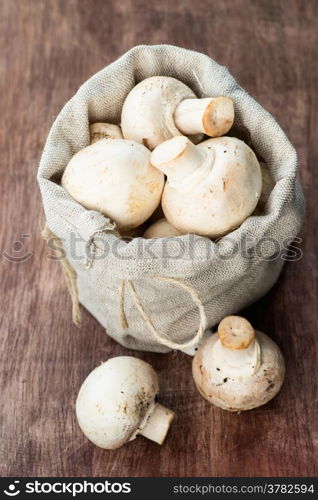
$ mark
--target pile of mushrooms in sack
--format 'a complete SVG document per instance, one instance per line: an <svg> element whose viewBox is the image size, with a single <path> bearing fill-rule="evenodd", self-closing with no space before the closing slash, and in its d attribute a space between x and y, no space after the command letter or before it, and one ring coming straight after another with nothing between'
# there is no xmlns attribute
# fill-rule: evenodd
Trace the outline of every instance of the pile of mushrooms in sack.
<svg viewBox="0 0 318 500"><path fill-rule="evenodd" d="M163 238L192 233L215 239L230 232L264 205L273 185L266 166L260 164L254 152L244 141L225 135L231 129L234 119L234 104L229 97L198 98L185 84L171 77L155 76L142 81L131 90L122 107L121 126L105 123L90 124L91 145L76 153L67 165L62 178L62 185L74 199L88 209L99 211L113 221L122 236L142 236L146 238ZM156 402L159 389L157 374L148 363L130 356L120 356L108 360L91 372L81 387L76 404L77 417L82 431L94 444L107 449L118 448L140 434L162 445L175 413ZM265 334L254 330L247 320L238 316L228 316L221 321L216 334L211 335L202 343L193 359L193 377L200 394L211 403L229 411L248 410L265 404L277 394L283 382L285 369L282 355L276 344ZM164 217L148 225L146 223L161 203Z"/></svg>

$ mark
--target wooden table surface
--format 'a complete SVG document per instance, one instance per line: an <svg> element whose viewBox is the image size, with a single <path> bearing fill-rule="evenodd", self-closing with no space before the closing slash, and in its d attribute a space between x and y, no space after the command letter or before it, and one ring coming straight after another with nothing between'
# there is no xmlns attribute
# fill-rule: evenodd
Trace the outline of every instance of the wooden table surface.
<svg viewBox="0 0 318 500"><path fill-rule="evenodd" d="M74 476L302 476L317 474L318 447L317 383L318 379L317 235L318 227L318 137L317 1L275 0L162 0L155 2L144 0L0 0L1 198L1 328L0 361L1 372L0 471L1 475ZM53 119L83 81L133 46L141 43L169 43L204 52L228 67L241 85L278 119L299 152L301 178L307 201L306 221L301 235L303 258L286 266L276 286L268 295L243 313L257 328L269 333L281 346L287 365L286 381L280 395L264 407L240 415L228 413L209 405L196 391L191 376L191 358L180 353L160 354L134 353L152 364L159 372L162 390L161 402L176 411L178 416L163 447L141 438L116 451L100 450L85 439L76 422L74 404L79 387L90 370L108 357L131 353L107 337L103 329L88 312L83 311L83 323L80 329L72 324L70 301L58 263L48 259L48 251L40 237L41 201L35 177L42 149Z"/></svg>

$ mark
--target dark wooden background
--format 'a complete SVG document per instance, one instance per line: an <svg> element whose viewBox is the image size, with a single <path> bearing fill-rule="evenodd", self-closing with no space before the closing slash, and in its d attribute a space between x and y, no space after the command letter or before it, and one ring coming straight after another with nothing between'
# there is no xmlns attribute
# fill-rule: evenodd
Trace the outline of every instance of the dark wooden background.
<svg viewBox="0 0 318 500"><path fill-rule="evenodd" d="M1 226L1 323L0 366L1 370L0 469L1 475L124 476L302 476L317 474L318 446L317 382L318 324L317 289L318 169L318 63L318 2L289 0L162 0L155 2L144 0L0 0L0 62ZM178 416L162 448L141 437L120 450L111 452L99 449L85 439L75 422L74 403L79 387L90 370L111 355L132 354L107 337L102 327L84 310L81 330L72 324L69 299L58 263L48 260L46 248L39 235L41 202L35 178L41 151L53 119L83 81L133 46L141 43L170 43L205 52L230 69L242 86L276 117L298 150L301 177L307 200L307 214L302 236L303 259L287 265L279 281L271 293L244 313L257 328L269 333L281 346L287 362L287 378L281 394L266 406L240 415L228 413L212 407L195 390L191 375L191 358L180 353L165 355L134 353L153 364L160 374L163 404L175 410Z"/></svg>

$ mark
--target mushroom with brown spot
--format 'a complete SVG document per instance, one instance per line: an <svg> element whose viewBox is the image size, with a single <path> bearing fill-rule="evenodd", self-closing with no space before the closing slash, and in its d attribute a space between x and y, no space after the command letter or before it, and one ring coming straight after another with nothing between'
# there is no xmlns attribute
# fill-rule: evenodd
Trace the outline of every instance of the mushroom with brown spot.
<svg viewBox="0 0 318 500"><path fill-rule="evenodd" d="M285 366L282 354L278 346L266 334L254 330L251 324L244 318L237 316L228 316L220 322L217 334L212 335L202 344L194 358L192 367L194 381L201 395L211 403L226 410L233 411L249 410L265 404L275 396L281 388L285 373Z"/></svg>
<svg viewBox="0 0 318 500"><path fill-rule="evenodd" d="M105 449L116 449L136 438L139 434L159 444L163 443L174 417L174 412L157 403L157 398L159 391L158 376L154 369L146 362L137 358L129 356L119 356L108 360L93 370L88 376L81 387L76 402L76 413L79 425L86 437L96 445Z"/></svg>
<svg viewBox="0 0 318 500"><path fill-rule="evenodd" d="M166 140L179 135L185 135L193 137L195 143L202 139L202 133L212 137L221 136L228 132L234 121L234 106L231 98L224 96L203 98L199 99L189 87L175 78L164 76L154 76L143 80L132 89L126 98L122 109L121 124L123 134L125 138L134 140L145 145L151 150Z"/></svg>
<svg viewBox="0 0 318 500"><path fill-rule="evenodd" d="M120 127L116 125L108 123L97 122L90 124L89 128L90 132L90 143L92 144L102 139L122 139L123 137Z"/></svg>
<svg viewBox="0 0 318 500"><path fill-rule="evenodd" d="M231 137L223 137L210 139L196 146L186 137L175 137L159 145L151 154L151 161L152 165L162 171L168 178L163 191L162 200L162 206L166 219L183 234L192 233L217 238L240 226L247 217L252 214L260 197L262 182L260 166L254 152L241 140Z"/></svg>

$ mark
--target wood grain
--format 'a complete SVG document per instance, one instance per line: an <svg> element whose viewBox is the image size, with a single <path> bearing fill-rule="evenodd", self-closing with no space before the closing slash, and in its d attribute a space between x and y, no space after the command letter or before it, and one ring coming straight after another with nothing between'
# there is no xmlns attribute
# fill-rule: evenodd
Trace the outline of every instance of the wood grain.
<svg viewBox="0 0 318 500"><path fill-rule="evenodd" d="M318 332L317 282L318 220L317 200L318 178L316 170L318 161L317 120L318 94L317 31L318 2L290 0L195 0L150 2L146 0L0 0L1 198L1 329L0 362L1 370L0 475L125 476L302 476L317 474L318 452L317 384ZM160 447L142 438L117 451L109 452L94 447L81 434L75 419L74 402L81 383L90 370L107 357L129 353L106 336L101 326L84 310L81 329L71 324L70 301L57 263L48 259L47 250L39 235L41 210L41 201L35 178L41 151L51 124L63 105L87 78L133 46L141 43L170 43L205 52L230 69L240 83L266 108L274 114L297 148L300 161L300 173L307 200L307 216L303 232L302 259L287 265L276 286L266 297L244 312L257 328L269 333L281 346L287 361L287 378L281 394L265 407L241 415L227 413L211 406L196 393L191 375L191 359L182 353L165 355L138 353L159 371L162 390L162 403L175 410L178 417L165 444Z"/></svg>

